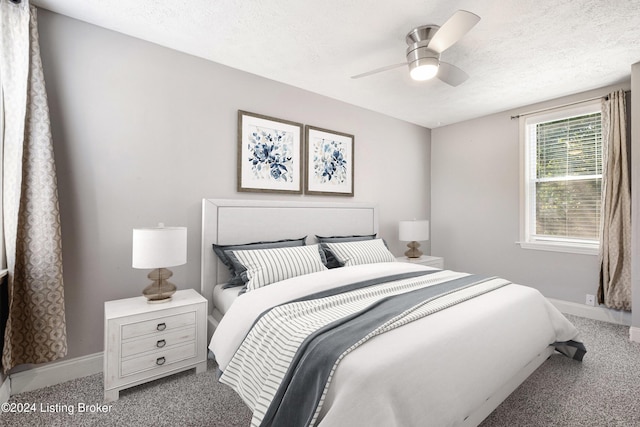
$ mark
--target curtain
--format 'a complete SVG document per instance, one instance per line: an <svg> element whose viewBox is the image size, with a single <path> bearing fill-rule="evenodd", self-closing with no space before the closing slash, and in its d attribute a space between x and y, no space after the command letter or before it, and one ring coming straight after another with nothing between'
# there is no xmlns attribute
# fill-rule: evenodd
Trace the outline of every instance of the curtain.
<svg viewBox="0 0 640 427"><path fill-rule="evenodd" d="M600 253L600 280L598 292L598 302L610 308L627 311L631 311L631 203L629 170L627 152L626 109L625 91L621 90L612 93L602 102L603 132L603 145L602 222Z"/></svg>
<svg viewBox="0 0 640 427"><path fill-rule="evenodd" d="M62 269L61 236L56 176L48 107L38 41L36 8L29 5L28 0L0 0L0 77L4 107L3 162L3 180L2 184L4 235L8 271L9 309L2 359L4 372L19 364L35 364L55 360L66 355L67 350Z"/></svg>

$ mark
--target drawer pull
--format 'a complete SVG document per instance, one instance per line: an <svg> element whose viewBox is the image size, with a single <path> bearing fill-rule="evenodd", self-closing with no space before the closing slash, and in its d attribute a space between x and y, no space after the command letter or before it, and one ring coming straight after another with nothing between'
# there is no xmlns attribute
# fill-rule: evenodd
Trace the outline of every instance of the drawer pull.
<svg viewBox="0 0 640 427"><path fill-rule="evenodd" d="M162 331L166 329L166 323L163 322L163 323L158 324L156 329L159 331Z"/></svg>
<svg viewBox="0 0 640 427"><path fill-rule="evenodd" d="M166 360L165 357L159 357L158 359L157 357L156 364L158 365L162 365L164 364Z"/></svg>
<svg viewBox="0 0 640 427"><path fill-rule="evenodd" d="M165 346L166 344L166 342L163 338L162 340L158 340L156 346L159 348L161 348Z"/></svg>

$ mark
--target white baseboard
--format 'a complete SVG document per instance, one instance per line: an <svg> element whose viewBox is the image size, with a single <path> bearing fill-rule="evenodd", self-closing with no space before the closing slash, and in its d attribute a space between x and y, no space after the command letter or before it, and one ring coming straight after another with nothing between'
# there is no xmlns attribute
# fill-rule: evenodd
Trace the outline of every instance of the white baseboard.
<svg viewBox="0 0 640 427"><path fill-rule="evenodd" d="M57 362L53 362L42 366L37 366L31 369L14 373L9 375L10 387L10 395L13 395L49 386L94 374L99 373L103 371L103 352Z"/></svg>
<svg viewBox="0 0 640 427"><path fill-rule="evenodd" d="M632 320L632 314L629 312L614 310L603 307L594 307L577 303L547 298L551 303L563 313L570 314L591 319L628 326L630 326L629 333L630 341L636 342L640 342L640 327L631 326Z"/></svg>
<svg viewBox="0 0 640 427"><path fill-rule="evenodd" d="M630 326L632 320L630 312L614 310L603 307L593 307L588 305L548 298L549 301L559 310L563 313L574 315L581 317L623 325Z"/></svg>

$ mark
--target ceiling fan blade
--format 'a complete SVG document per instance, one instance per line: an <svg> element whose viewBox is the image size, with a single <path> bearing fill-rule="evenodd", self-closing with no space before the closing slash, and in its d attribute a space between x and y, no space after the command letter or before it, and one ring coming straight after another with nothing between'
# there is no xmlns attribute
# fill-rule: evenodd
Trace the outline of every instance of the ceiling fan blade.
<svg viewBox="0 0 640 427"><path fill-rule="evenodd" d="M404 63L395 64L383 67L366 72L361 74L355 75L350 78L355 79L356 79L369 76L378 73L390 70L402 66L407 65L407 62L402 62Z"/></svg>
<svg viewBox="0 0 640 427"><path fill-rule="evenodd" d="M460 39L480 21L480 17L470 12L463 10L459 10L447 20L439 29L428 44L428 48L442 54L442 52L454 44Z"/></svg>
<svg viewBox="0 0 640 427"><path fill-rule="evenodd" d="M439 65L438 72L436 76L438 78L442 81L452 86L457 86L461 84L469 78L468 74L459 68L451 64L441 61Z"/></svg>

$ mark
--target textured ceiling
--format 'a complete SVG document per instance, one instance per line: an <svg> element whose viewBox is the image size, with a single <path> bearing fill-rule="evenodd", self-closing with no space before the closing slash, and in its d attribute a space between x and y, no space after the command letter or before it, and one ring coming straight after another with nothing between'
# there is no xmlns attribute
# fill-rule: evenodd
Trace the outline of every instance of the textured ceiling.
<svg viewBox="0 0 640 427"><path fill-rule="evenodd" d="M350 0L58 0L32 0L33 4L55 12L333 98L427 127L432 128L570 94L628 81L632 64L640 60L640 0L396 0L392 1ZM404 61L406 32L419 25L444 23L458 8L470 11L483 18L464 38L443 53L442 60L460 67L471 77L459 87L451 87L436 79L421 83L410 81L406 66L354 81L350 76L383 66Z"/></svg>

